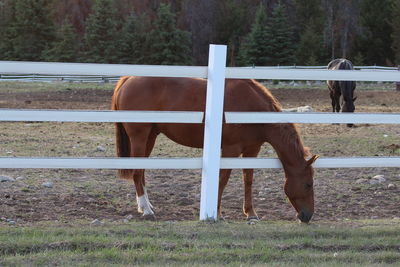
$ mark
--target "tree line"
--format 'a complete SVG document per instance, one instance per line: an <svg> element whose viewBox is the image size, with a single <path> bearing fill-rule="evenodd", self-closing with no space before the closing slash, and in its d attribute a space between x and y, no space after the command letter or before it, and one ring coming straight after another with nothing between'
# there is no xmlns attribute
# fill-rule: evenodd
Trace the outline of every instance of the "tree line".
<svg viewBox="0 0 400 267"><path fill-rule="evenodd" d="M396 0L199 0L145 0L0 0L0 60L114 63L180 65L203 65L207 63L207 52L209 43L228 44L228 65L233 66L253 65L257 66L290 65L325 65L333 58L344 57L352 60L355 65L385 65L392 66L400 64L400 1Z"/></svg>

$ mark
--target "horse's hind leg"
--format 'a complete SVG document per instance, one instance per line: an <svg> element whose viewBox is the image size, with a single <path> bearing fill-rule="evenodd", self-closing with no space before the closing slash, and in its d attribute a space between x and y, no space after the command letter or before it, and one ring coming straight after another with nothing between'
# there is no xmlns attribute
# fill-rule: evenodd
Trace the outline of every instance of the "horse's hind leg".
<svg viewBox="0 0 400 267"><path fill-rule="evenodd" d="M149 135L148 140L146 146L146 150L145 157L149 157L154 147L158 132L153 128ZM142 183L144 190L144 194L148 203L149 203L150 208L153 209L153 206L149 200L149 198L147 192L146 186L144 172L142 178Z"/></svg>
<svg viewBox="0 0 400 267"><path fill-rule="evenodd" d="M151 125L142 125L144 126L134 125L136 126L126 127L131 143L131 157L146 157L148 139L151 132ZM143 216L154 215L151 205L149 201L145 190L144 179L144 169L137 169L133 171L133 178L136 190L137 203L138 207L138 212L143 213Z"/></svg>

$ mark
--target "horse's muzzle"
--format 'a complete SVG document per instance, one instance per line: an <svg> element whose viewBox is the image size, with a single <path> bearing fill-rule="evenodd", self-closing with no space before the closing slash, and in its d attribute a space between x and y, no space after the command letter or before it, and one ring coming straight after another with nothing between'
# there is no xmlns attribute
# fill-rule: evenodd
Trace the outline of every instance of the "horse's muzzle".
<svg viewBox="0 0 400 267"><path fill-rule="evenodd" d="M308 210L303 209L298 213L297 217L300 221L304 223L308 223L311 219L313 215L313 213L306 211Z"/></svg>

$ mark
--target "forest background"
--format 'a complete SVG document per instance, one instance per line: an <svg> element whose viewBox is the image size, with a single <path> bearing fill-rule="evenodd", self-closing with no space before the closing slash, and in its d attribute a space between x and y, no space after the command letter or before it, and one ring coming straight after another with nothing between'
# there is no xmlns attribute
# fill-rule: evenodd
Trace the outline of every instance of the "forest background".
<svg viewBox="0 0 400 267"><path fill-rule="evenodd" d="M355 65L369 65L396 66L400 64L400 0L168 0L0 0L0 60L79 62L185 65L207 65L209 44L228 44L228 66L326 65L331 59L341 57L351 59Z"/></svg>

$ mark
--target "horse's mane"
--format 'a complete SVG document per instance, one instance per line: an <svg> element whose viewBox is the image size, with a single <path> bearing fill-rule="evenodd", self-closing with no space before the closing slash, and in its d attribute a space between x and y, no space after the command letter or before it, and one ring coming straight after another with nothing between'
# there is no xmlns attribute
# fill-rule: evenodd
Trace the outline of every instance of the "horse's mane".
<svg viewBox="0 0 400 267"><path fill-rule="evenodd" d="M296 124L288 123L282 123L278 125L280 130L280 135L284 142L289 144L290 143L293 145L295 153L300 157L305 158L309 156L310 152L308 147L304 147L303 142L300 135L300 131Z"/></svg>
<svg viewBox="0 0 400 267"><path fill-rule="evenodd" d="M273 110L270 111L273 111L278 112L282 110L282 106L281 105L278 101L266 87L262 84L252 79L248 80L247 80L249 85L260 95L264 97L271 105Z"/></svg>
<svg viewBox="0 0 400 267"><path fill-rule="evenodd" d="M296 124L290 123L278 123L274 125L277 126L280 132L280 135L284 143L292 144L297 155L304 158L308 156L310 152L308 148L304 146L302 140L300 136L300 131ZM260 94L264 96L271 103L273 107L273 111L278 112L282 112L282 106L278 101L266 87L260 83L254 80L248 80L252 88Z"/></svg>

